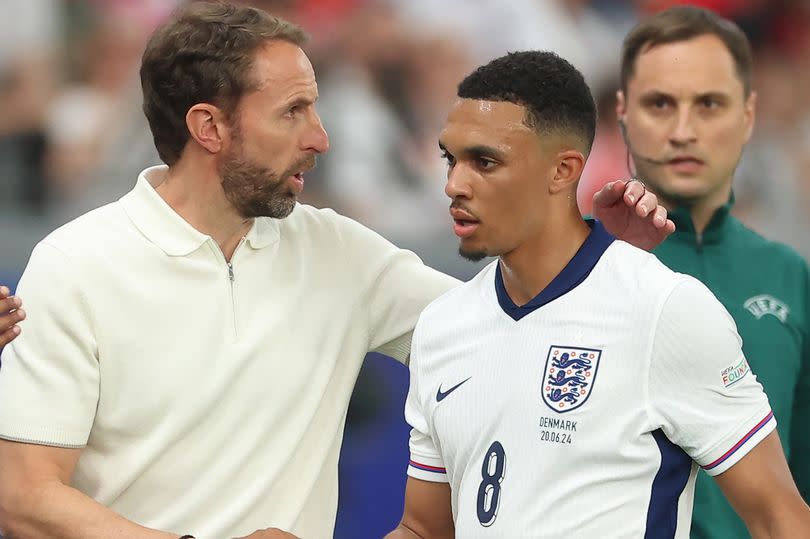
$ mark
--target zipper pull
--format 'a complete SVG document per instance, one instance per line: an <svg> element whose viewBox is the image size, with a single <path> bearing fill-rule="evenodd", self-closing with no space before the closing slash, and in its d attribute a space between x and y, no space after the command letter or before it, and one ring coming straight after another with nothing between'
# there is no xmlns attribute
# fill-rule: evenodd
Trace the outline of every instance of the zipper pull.
<svg viewBox="0 0 810 539"><path fill-rule="evenodd" d="M229 261L228 264L227 262L229 279L232 283L234 280L234 276L233 267L231 263Z"/></svg>

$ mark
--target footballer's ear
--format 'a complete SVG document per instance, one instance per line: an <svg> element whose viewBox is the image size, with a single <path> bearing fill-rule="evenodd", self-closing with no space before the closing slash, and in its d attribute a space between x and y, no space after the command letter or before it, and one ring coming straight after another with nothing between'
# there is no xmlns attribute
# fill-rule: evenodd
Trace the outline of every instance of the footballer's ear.
<svg viewBox="0 0 810 539"><path fill-rule="evenodd" d="M576 188L577 183L583 171L586 160L582 152L572 149L562 151L557 155L556 166L549 188L550 194L556 194Z"/></svg>

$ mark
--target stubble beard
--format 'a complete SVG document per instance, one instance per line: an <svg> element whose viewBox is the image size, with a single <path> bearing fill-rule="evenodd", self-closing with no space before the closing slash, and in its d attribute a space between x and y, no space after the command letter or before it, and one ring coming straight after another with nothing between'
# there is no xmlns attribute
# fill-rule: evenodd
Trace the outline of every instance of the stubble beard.
<svg viewBox="0 0 810 539"><path fill-rule="evenodd" d="M297 196L286 183L287 178L297 172L314 168L316 160L315 154L307 155L280 174L275 173L272 169L248 158L245 154L241 131L238 124L234 126L234 146L232 151L225 157L218 167L218 171L225 196L241 216L246 219L260 217L267 217L281 219L290 215L294 209L297 201Z"/></svg>
<svg viewBox="0 0 810 539"><path fill-rule="evenodd" d="M290 190L285 181L287 176L280 177L269 168L258 164L242 157L232 155L225 158L219 168L222 187L226 197L242 218L268 217L281 219L289 216L295 207L296 197Z"/></svg>
<svg viewBox="0 0 810 539"><path fill-rule="evenodd" d="M478 262L482 260L488 256L485 252L481 251L477 251L467 250L460 244L458 251L459 255L463 258L469 261L474 263Z"/></svg>

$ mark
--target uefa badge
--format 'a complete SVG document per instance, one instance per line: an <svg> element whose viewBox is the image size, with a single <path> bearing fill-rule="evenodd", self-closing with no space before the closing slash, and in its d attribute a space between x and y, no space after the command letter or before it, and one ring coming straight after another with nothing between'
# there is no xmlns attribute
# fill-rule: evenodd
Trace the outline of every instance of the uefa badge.
<svg viewBox="0 0 810 539"><path fill-rule="evenodd" d="M601 355L601 350L564 346L551 346L548 355L543 375L542 396L546 405L556 412L563 413L576 409L586 402L591 393L595 380Z"/></svg>

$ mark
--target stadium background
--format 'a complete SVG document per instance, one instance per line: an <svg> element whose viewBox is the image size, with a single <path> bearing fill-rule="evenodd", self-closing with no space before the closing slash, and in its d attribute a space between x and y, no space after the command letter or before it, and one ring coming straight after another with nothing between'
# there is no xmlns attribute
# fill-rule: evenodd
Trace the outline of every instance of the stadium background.
<svg viewBox="0 0 810 539"><path fill-rule="evenodd" d="M621 38L642 15L679 3L705 5L737 21L751 38L755 53L755 87L759 93L757 126L735 179L736 214L767 237L783 241L810 258L810 54L810 3L805 0L705 0L698 2L636 0L242 0L304 25L314 38L307 49L318 73L321 100L319 110L333 147L306 179L305 202L334 208L374 228L400 246L415 250L428 264L464 279L480 268L459 259L448 223L442 185L444 171L435 140L458 81L475 65L507 51L534 48L554 50L581 68L591 86L600 109L598 136L578 196L582 211L588 212L590 196L605 181L626 176L624 145L618 133L613 108ZM146 36L177 4L177 0L0 0L0 217L0 283L16 284L34 244L56 226L129 190L141 169L158 161L141 111L137 69ZM407 385L407 369L386 358L371 355L361 374L350 408L341 463L341 494L336 538L380 537L400 516L407 458L407 428L401 416Z"/></svg>

